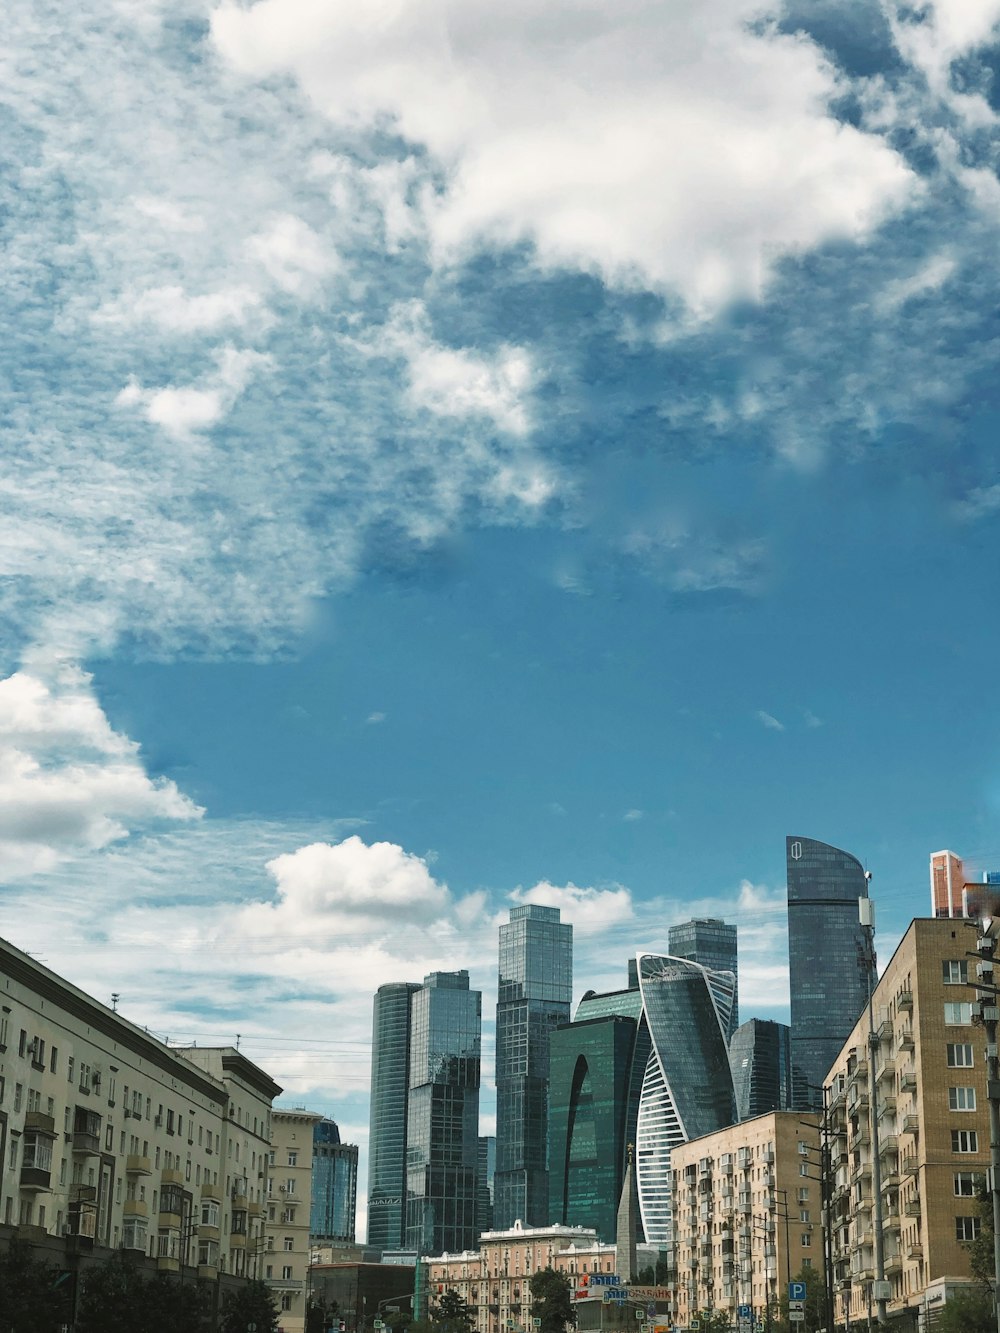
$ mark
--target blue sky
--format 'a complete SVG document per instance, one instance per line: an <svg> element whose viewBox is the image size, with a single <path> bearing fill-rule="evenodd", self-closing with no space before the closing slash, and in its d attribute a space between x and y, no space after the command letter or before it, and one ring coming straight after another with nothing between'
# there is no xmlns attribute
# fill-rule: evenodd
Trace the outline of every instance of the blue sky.
<svg viewBox="0 0 1000 1333"><path fill-rule="evenodd" d="M783 836L800 832L853 850L873 870L883 959L927 898L927 853L948 845L982 868L1000 864L997 645L999 0L761 6L748 0L465 4L105 0L85 8L15 3L3 70L0 541L0 930L67 976L173 1040L240 1041L300 1101L335 1115L364 1146L370 994L383 981L466 964L485 993L489 1069L497 923L523 897L559 904L575 925L577 990L617 982L629 952L665 946L668 924L699 911L740 924L743 1015L786 1013Z"/></svg>

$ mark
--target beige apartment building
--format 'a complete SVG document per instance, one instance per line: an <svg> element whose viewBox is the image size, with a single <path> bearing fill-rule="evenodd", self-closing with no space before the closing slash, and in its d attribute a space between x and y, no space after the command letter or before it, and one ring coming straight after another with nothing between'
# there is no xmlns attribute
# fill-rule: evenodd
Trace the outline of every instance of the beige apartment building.
<svg viewBox="0 0 1000 1333"><path fill-rule="evenodd" d="M729 1314L735 1324L738 1305L751 1305L758 1317L777 1302L788 1278L815 1267L822 1274L823 1242L819 1148L820 1116L778 1110L684 1143L672 1150L674 1229L677 1276L676 1324L685 1328L699 1311L716 1310Z"/></svg>
<svg viewBox="0 0 1000 1333"><path fill-rule="evenodd" d="M910 1326L970 1278L965 1243L978 1233L975 1191L990 1161L983 1028L971 1025L974 992L966 983L975 976L975 931L962 918L914 919L880 979L874 997L874 1023L877 1042L875 1104L870 1102L867 1041L870 1033L867 1011L858 1022L829 1076L834 1182L832 1229L839 1318L847 1310L852 1322L867 1317L872 1283L875 1277L872 1129L877 1128L880 1167L886 1280L891 1284L890 1316L907 1316Z"/></svg>
<svg viewBox="0 0 1000 1333"><path fill-rule="evenodd" d="M504 1333L511 1328L523 1331L531 1329L529 1278L535 1273L550 1267L569 1276L580 1299L586 1295L586 1281L593 1274L611 1274L615 1272L616 1246L600 1242L594 1229L559 1225L529 1229L518 1223L507 1231L483 1233L478 1250L426 1259L428 1292L431 1307L447 1289L453 1289L474 1312L474 1327L478 1333Z"/></svg>
<svg viewBox="0 0 1000 1333"><path fill-rule="evenodd" d="M267 1244L263 1276L278 1303L280 1325L285 1333L302 1333L305 1327L309 1269L311 1261L310 1224L314 1126L325 1118L321 1114L299 1109L275 1108L272 1113L267 1173Z"/></svg>
<svg viewBox="0 0 1000 1333"><path fill-rule="evenodd" d="M72 1269L122 1248L145 1257L153 1268L208 1278L253 1276L262 1242L264 1181L272 1099L282 1091L269 1076L235 1050L180 1050L170 1047L0 939L0 1245L16 1230Z"/></svg>

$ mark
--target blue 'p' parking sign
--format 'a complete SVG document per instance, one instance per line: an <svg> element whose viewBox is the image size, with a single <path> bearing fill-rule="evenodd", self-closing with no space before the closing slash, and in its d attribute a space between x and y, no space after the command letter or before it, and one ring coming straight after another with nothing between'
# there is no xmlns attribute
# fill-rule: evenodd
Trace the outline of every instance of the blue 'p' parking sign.
<svg viewBox="0 0 1000 1333"><path fill-rule="evenodd" d="M788 1291L789 1300L805 1300L807 1291L805 1282L789 1282Z"/></svg>

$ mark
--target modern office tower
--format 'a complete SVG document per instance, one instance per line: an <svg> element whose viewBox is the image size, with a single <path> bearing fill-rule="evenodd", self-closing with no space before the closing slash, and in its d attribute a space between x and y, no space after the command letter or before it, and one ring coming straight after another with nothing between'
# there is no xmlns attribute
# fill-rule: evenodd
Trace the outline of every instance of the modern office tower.
<svg viewBox="0 0 1000 1333"><path fill-rule="evenodd" d="M849 853L809 838L790 836L786 839L790 999L792 1059L801 1096L800 1109L820 1109L822 1081L867 1001L872 970L868 962L865 934L859 922L858 900L868 896L868 884L862 864Z"/></svg>
<svg viewBox="0 0 1000 1333"><path fill-rule="evenodd" d="M313 1136L313 1164L311 1190L310 1234L312 1245L355 1241L358 1146L342 1143L338 1125L331 1119L324 1119L315 1125Z"/></svg>
<svg viewBox="0 0 1000 1333"><path fill-rule="evenodd" d="M468 971L431 973L412 995L406 1142L406 1247L424 1255L472 1249L476 1239L476 1192L481 1054L481 993L470 989Z"/></svg>
<svg viewBox="0 0 1000 1333"><path fill-rule="evenodd" d="M668 937L669 955L695 962L714 972L732 972L734 980L734 992L728 1036L732 1036L738 1025L738 947L736 926L715 918L695 918L670 927Z"/></svg>
<svg viewBox="0 0 1000 1333"><path fill-rule="evenodd" d="M494 1184L494 1228L507 1229L518 1219L530 1227L548 1222L548 1119L549 1041L553 1027L570 1019L572 991L572 926L560 923L560 909L531 904L512 907L508 923L500 926L498 999L496 1018L497 1156Z"/></svg>
<svg viewBox="0 0 1000 1333"><path fill-rule="evenodd" d="M729 1051L739 1121L750 1119L772 1111L789 1110L796 1104L791 1057L791 1032L787 1025L768 1020L752 1019L738 1027L730 1040Z"/></svg>
<svg viewBox="0 0 1000 1333"><path fill-rule="evenodd" d="M406 1160L411 1018L412 997L419 988L417 983L387 983L379 988L374 999L368 1183L368 1245L379 1250L400 1249L405 1243Z"/></svg>
<svg viewBox="0 0 1000 1333"><path fill-rule="evenodd" d="M838 1295L838 1323L845 1313L855 1329L865 1323L876 1269L872 1147L877 1124L885 1279L892 1285L887 1314L891 1325L901 1327L942 1306L958 1286L971 1284L967 1242L978 1234L980 1222L976 1196L990 1164L990 1130L983 1028L972 1025L974 962L966 956L975 935L961 921L914 919L884 970L873 997L876 1097L870 1100L869 1019L866 1007L832 1063L827 1080L831 1137L834 1277Z"/></svg>
<svg viewBox="0 0 1000 1333"><path fill-rule="evenodd" d="M496 1163L496 1137L480 1135L478 1141L477 1168L477 1196L476 1229L479 1236L493 1229L494 1201L494 1183Z"/></svg>
<svg viewBox="0 0 1000 1333"><path fill-rule="evenodd" d="M574 1022L556 1029L551 1044L550 1199L554 1221L595 1227L602 1240L613 1240L629 1145L634 1145L641 1225L647 1244L670 1245L670 1149L690 1137L734 1123L735 1103L726 1039L733 994L732 973L713 973L687 960L640 954L632 971L639 985L607 994L588 993L581 1002Z"/></svg>
<svg viewBox="0 0 1000 1333"><path fill-rule="evenodd" d="M727 1315L735 1328L739 1306L751 1307L756 1319L771 1323L764 1310L774 1311L789 1279L813 1268L820 1283L823 1269L823 1214L818 1170L806 1167L809 1159L818 1159L820 1117L795 1111L773 1112L682 1144L673 1154L673 1179L675 1203L676 1327L688 1328L701 1310L712 1308Z"/></svg>

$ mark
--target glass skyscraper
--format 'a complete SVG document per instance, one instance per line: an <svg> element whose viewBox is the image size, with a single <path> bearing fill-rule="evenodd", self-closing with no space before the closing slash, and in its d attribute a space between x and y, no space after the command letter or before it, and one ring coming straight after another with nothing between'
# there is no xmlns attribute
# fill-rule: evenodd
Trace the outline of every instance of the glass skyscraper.
<svg viewBox="0 0 1000 1333"><path fill-rule="evenodd" d="M470 989L468 971L431 973L412 995L409 1053L409 1079L406 1140L406 1247L426 1256L472 1249L476 1241L476 1197L481 1056L481 993Z"/></svg>
<svg viewBox="0 0 1000 1333"><path fill-rule="evenodd" d="M619 992L584 995L573 1023L556 1029L551 1043L550 1208L552 1221L595 1227L602 1240L615 1240L617 1212L629 1145L634 1144L640 1215L646 1243L670 1245L672 1237L670 1153L676 1144L734 1123L736 1112L726 1039L735 983L731 971L715 973L687 960L655 955L639 955L629 977L637 983Z"/></svg>
<svg viewBox="0 0 1000 1333"><path fill-rule="evenodd" d="M368 1245L380 1250L401 1248L405 1242L405 1191L411 1012L412 996L420 987L415 983L387 983L379 988L374 998L368 1185Z"/></svg>
<svg viewBox="0 0 1000 1333"><path fill-rule="evenodd" d="M768 1020L752 1019L739 1027L730 1039L729 1050L739 1120L749 1119L776 1110L789 1110L795 1106L790 1029L787 1025Z"/></svg>
<svg viewBox="0 0 1000 1333"><path fill-rule="evenodd" d="M790 835L786 840L791 1046L799 1109L821 1109L822 1083L867 1002L871 970L866 958L866 939L859 922L858 899L868 897L868 885L863 867L852 854L815 840Z"/></svg>
<svg viewBox="0 0 1000 1333"><path fill-rule="evenodd" d="M313 1242L340 1241L354 1242L355 1234L358 1146L341 1143L338 1125L333 1120L325 1119L314 1125L311 1188L310 1233Z"/></svg>
<svg viewBox="0 0 1000 1333"><path fill-rule="evenodd" d="M494 1230L509 1229L518 1218L527 1226L545 1225L549 1220L548 1137L549 1053L552 1029L570 1018L572 991L572 926L560 922L560 909L531 904L511 908L509 922L499 927L499 977L496 1022L497 1155L494 1182Z"/></svg>
<svg viewBox="0 0 1000 1333"><path fill-rule="evenodd" d="M730 1021L727 1035L731 1037L738 1025L738 946L736 925L715 918L697 918L669 927L668 950L670 956L695 962L714 972L732 972L734 981L734 989Z"/></svg>

